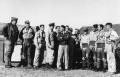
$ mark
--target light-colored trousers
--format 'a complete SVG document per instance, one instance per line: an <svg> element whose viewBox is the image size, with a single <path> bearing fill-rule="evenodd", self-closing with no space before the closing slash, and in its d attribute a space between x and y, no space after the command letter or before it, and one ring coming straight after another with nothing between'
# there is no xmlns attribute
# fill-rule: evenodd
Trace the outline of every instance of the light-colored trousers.
<svg viewBox="0 0 120 77"><path fill-rule="evenodd" d="M105 51L107 51L107 56L108 68L108 72L116 72L116 63L115 56L113 52L113 51L112 47L113 49L112 44L106 44L105 47Z"/></svg>
<svg viewBox="0 0 120 77"><path fill-rule="evenodd" d="M52 65L54 61L54 50L50 48L47 48L47 56L45 57L47 57L46 61L47 59L46 63L50 63L48 64Z"/></svg>
<svg viewBox="0 0 120 77"><path fill-rule="evenodd" d="M33 65L36 66L40 66L42 64L44 57L44 48L42 46L41 48L37 49L39 48L36 48L35 53L34 61Z"/></svg>
<svg viewBox="0 0 120 77"><path fill-rule="evenodd" d="M69 61L69 45L59 45L58 54L57 64L57 68L61 68L61 65L64 58L65 65L65 69L68 69Z"/></svg>

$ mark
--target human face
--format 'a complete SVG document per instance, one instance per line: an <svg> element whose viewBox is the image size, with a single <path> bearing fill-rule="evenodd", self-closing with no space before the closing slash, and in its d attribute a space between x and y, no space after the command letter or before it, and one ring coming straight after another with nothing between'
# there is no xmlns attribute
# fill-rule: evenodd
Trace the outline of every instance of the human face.
<svg viewBox="0 0 120 77"><path fill-rule="evenodd" d="M17 21L13 20L11 23L14 25L18 24L17 23Z"/></svg>
<svg viewBox="0 0 120 77"><path fill-rule="evenodd" d="M66 31L69 31L69 27L66 27Z"/></svg>
<svg viewBox="0 0 120 77"><path fill-rule="evenodd" d="M101 30L100 24L98 27L98 30Z"/></svg>
<svg viewBox="0 0 120 77"><path fill-rule="evenodd" d="M64 31L64 28L62 27L60 27L60 31Z"/></svg>
<svg viewBox="0 0 120 77"><path fill-rule="evenodd" d="M28 27L31 25L28 23L24 24Z"/></svg>
<svg viewBox="0 0 120 77"><path fill-rule="evenodd" d="M42 31L44 31L44 26L41 26L40 29Z"/></svg>
<svg viewBox="0 0 120 77"><path fill-rule="evenodd" d="M50 30L53 30L54 28L54 26L50 26Z"/></svg>
<svg viewBox="0 0 120 77"><path fill-rule="evenodd" d="M106 29L109 30L111 28L110 25L106 25Z"/></svg>

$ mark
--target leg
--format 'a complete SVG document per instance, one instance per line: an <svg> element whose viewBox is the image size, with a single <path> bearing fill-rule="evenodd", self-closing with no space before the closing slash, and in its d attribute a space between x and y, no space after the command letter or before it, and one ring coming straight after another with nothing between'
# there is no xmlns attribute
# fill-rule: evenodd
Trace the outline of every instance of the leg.
<svg viewBox="0 0 120 77"><path fill-rule="evenodd" d="M65 45L64 50L65 62L65 69L68 69L69 65L69 53L68 55L69 51L69 46L67 45Z"/></svg>
<svg viewBox="0 0 120 77"><path fill-rule="evenodd" d="M32 46L31 48L32 45L28 45L30 46L26 46L28 47L27 50L27 54L28 64L27 62L28 66L28 67L32 67L32 63L31 54L31 50Z"/></svg>
<svg viewBox="0 0 120 77"><path fill-rule="evenodd" d="M60 69L61 69L61 62L63 55L63 46L61 45L59 45L58 51L58 55L57 64L57 68Z"/></svg>

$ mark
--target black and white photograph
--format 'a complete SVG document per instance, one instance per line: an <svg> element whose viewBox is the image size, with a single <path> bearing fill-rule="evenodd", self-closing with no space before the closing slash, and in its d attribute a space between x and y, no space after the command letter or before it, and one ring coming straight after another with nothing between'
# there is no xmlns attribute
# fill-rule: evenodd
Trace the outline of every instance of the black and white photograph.
<svg viewBox="0 0 120 77"><path fill-rule="evenodd" d="M120 0L0 0L0 77L120 77L120 20Z"/></svg>

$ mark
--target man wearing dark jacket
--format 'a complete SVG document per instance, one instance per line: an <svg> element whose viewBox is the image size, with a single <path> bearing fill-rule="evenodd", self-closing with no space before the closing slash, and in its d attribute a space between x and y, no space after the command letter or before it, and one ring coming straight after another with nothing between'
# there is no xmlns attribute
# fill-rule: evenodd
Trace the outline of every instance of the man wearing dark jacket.
<svg viewBox="0 0 120 77"><path fill-rule="evenodd" d="M13 53L14 49L14 46L17 41L19 32L16 24L17 24L17 22L18 18L12 17L11 18L11 22L6 25L3 29L3 34L5 38L5 47L6 51L5 56L6 56L5 65L6 68L11 68L12 67L11 62L11 57Z"/></svg>
<svg viewBox="0 0 120 77"><path fill-rule="evenodd" d="M61 65L62 67L61 62L63 59L64 57L65 66L66 71L68 69L69 59L69 54L68 56L69 52L68 53L69 49L69 43L68 42L70 38L70 36L69 32L65 31L65 26L63 25L61 25L61 31L58 35L59 46L58 51L58 55L57 66L58 70L61 70L62 69Z"/></svg>
<svg viewBox="0 0 120 77"><path fill-rule="evenodd" d="M21 31L19 37L22 41L23 45L22 55L27 61L27 65L29 68L32 67L32 54L31 53L33 52L31 52L33 44L33 40L35 35L35 33L33 29L30 25L30 21L28 19L26 22L25 20L25 25L26 25Z"/></svg>

